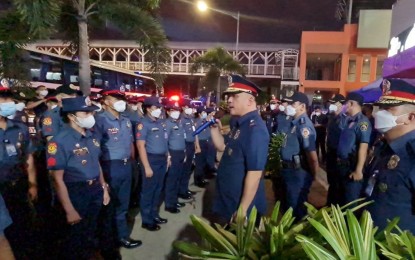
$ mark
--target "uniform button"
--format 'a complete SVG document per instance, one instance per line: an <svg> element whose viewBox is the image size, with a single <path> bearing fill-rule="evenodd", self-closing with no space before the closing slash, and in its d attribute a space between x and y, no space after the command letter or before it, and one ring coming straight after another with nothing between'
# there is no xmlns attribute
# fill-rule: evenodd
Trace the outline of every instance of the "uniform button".
<svg viewBox="0 0 415 260"><path fill-rule="evenodd" d="M81 161L82 165L86 165L87 161L88 160L82 160L82 163Z"/></svg>
<svg viewBox="0 0 415 260"><path fill-rule="evenodd" d="M114 140L117 141L118 141L118 137L114 137Z"/></svg>
<svg viewBox="0 0 415 260"><path fill-rule="evenodd" d="M78 148L80 147L80 144L76 143L78 144L75 144L75 147Z"/></svg>

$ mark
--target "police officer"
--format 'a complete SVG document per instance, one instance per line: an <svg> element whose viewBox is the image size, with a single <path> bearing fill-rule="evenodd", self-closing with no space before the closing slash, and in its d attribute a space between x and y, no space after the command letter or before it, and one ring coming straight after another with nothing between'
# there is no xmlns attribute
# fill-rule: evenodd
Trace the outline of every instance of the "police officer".
<svg viewBox="0 0 415 260"><path fill-rule="evenodd" d="M48 110L41 115L39 123L40 125L42 135L46 140L50 140L53 136L60 132L61 129L65 126L60 116L60 112L61 108L60 108L62 100L64 99L78 96L80 94L74 85L70 84L71 85L62 85L57 88L55 93L49 93L52 94L46 97L46 102L52 103L48 105ZM54 101L58 101L58 104L54 103Z"/></svg>
<svg viewBox="0 0 415 260"><path fill-rule="evenodd" d="M320 106L316 106L315 109L313 116L311 118L312 123L313 123L316 130L317 135L316 138L316 150L318 156L320 151L321 151L321 161L325 163L326 157L326 134L327 130L328 118L325 114L323 114Z"/></svg>
<svg viewBox="0 0 415 260"><path fill-rule="evenodd" d="M169 158L170 163L165 182L165 210L174 214L180 212L179 208L185 206L185 204L178 201L179 186L183 173L183 169L185 157L185 150L186 146L185 139L185 131L180 118L180 108L178 102L170 102L166 107L168 117L166 120L166 129L168 136Z"/></svg>
<svg viewBox="0 0 415 260"><path fill-rule="evenodd" d="M307 112L309 101L306 95L299 92L295 92L285 98L289 105L286 108L286 114L293 118L289 131L285 133L285 140L281 149L282 169L282 175L286 190L286 202L288 206L293 208L295 218L300 219L307 213L303 203L306 201L313 178L316 174L319 166L315 147L316 133L313 125L311 121L307 116Z"/></svg>
<svg viewBox="0 0 415 260"><path fill-rule="evenodd" d="M127 248L135 248L143 243L139 240L130 239L130 230L127 224L127 215L130 197L132 172L132 162L131 157L133 149L133 137L132 124L130 120L122 114L126 108L125 94L117 89L114 90L106 90L101 92L105 106L105 111L96 116L96 129L101 133L101 146L102 152L101 161L104 177L109 185L112 198L112 203L105 209L107 216L106 224L116 222L116 231L111 231L111 225L107 227L105 231L109 232L109 236L114 235L121 246Z"/></svg>
<svg viewBox="0 0 415 260"><path fill-rule="evenodd" d="M32 153L33 149L30 139L27 126L19 122L6 118L16 112L16 105L12 98L12 93L9 88L0 87L0 162L0 193L3 197L13 222L5 231L6 236L10 243L17 258L31 258L30 251L33 247L35 240L30 223L32 207L28 204L30 199L31 203L37 199L37 189L36 172Z"/></svg>
<svg viewBox="0 0 415 260"><path fill-rule="evenodd" d="M138 98L136 97L130 97L128 100L127 108L125 112L124 112L127 117L129 118L133 125L137 125L141 120L143 116L139 114L138 108Z"/></svg>
<svg viewBox="0 0 415 260"><path fill-rule="evenodd" d="M344 127L346 116L343 112L343 105L345 102L345 97L340 94L335 94L329 101L330 105L329 108L329 112L327 130L327 153L326 168L328 184L329 184L327 200L327 205L336 204L340 204L340 198L339 194L341 181L339 173L337 169L337 150L339 142L341 132Z"/></svg>
<svg viewBox="0 0 415 260"><path fill-rule="evenodd" d="M277 125L276 133L285 133L289 131L292 119L292 117L287 115L286 112L286 108L288 105L288 103L286 99L285 101L285 97L281 99L281 103L279 106L279 112L276 119Z"/></svg>
<svg viewBox="0 0 415 260"><path fill-rule="evenodd" d="M7 239L4 234L4 230L12 223L12 221L9 214L2 196L0 195L0 259L14 259L14 256L9 243Z"/></svg>
<svg viewBox="0 0 415 260"><path fill-rule="evenodd" d="M28 110L33 110L36 115L38 118L47 110L47 106L45 105L46 99L45 99L49 92L45 85L40 85L36 88L35 93L36 91L36 97L32 100L28 102L27 107Z"/></svg>
<svg viewBox="0 0 415 260"><path fill-rule="evenodd" d="M149 97L144 100L143 108L146 114L141 123L137 124L136 135L136 144L138 149L142 167L142 187L140 205L140 209L142 217L142 228L152 231L156 231L160 229L159 224L167 223L167 219L161 218L159 214L159 207L160 197L167 169L168 139L168 135L165 122L159 118L161 115L161 105L157 97Z"/></svg>
<svg viewBox="0 0 415 260"><path fill-rule="evenodd" d="M16 104L16 113L13 115L8 117L9 119L13 119L16 121L23 122L21 123L27 124L27 115L25 111L26 104L25 103L26 99L26 95L22 92L18 92L14 93L14 100Z"/></svg>
<svg viewBox="0 0 415 260"><path fill-rule="evenodd" d="M204 129L196 138L195 164L194 179L194 184L198 187L203 188L209 183L205 179L207 172L209 168L209 164L211 157L209 153L209 144L211 141L211 134L209 129ZM213 112L211 108L197 107L197 113L195 123L196 128L204 124L209 113Z"/></svg>
<svg viewBox="0 0 415 260"><path fill-rule="evenodd" d="M348 117L345 121L345 123L340 135L340 139L337 150L338 162L338 170L340 174L341 182L339 194L342 196L341 205L346 204L361 197L362 186L363 182L363 169L368 151L368 143L370 142L371 130L371 125L368 119L361 113L361 109L363 102L363 98L360 94L352 92L347 96L345 108L345 112Z"/></svg>
<svg viewBox="0 0 415 260"><path fill-rule="evenodd" d="M99 138L96 133L89 130L96 124L92 113L97 107L91 105L89 98L83 97L76 97L62 100L62 116L64 121L68 123L68 127L59 132L56 136L48 142L47 149L47 161L48 169L51 170L55 181L58 197L66 214L66 220L69 225L69 232L66 238L65 244L65 248L62 252L65 259L90 259L93 253L97 219L102 205L107 205L110 201L108 190L108 186L105 182L99 162L99 157L101 153Z"/></svg>
<svg viewBox="0 0 415 260"><path fill-rule="evenodd" d="M215 126L211 128L212 140L218 151L223 152L222 158L218 168L216 183L216 190L213 208L213 212L217 214L219 223L232 221L233 217L240 206L245 216L249 213L254 205L261 216L266 213L266 203L263 173L267 159L269 140L270 138L265 124L258 113L255 100L260 90L255 84L245 79L238 75L233 75L229 77L229 86L224 93L228 95L228 105L231 115L239 118L237 118L225 140L220 131L219 127Z"/></svg>
<svg viewBox="0 0 415 260"><path fill-rule="evenodd" d="M275 99L271 100L270 100L269 106L267 106L266 111L262 113L262 116L265 121L268 131L270 135L275 132L276 132L277 128L277 117L279 113L279 109L278 111L279 105L279 101Z"/></svg>
<svg viewBox="0 0 415 260"><path fill-rule="evenodd" d="M377 103L380 107L380 111L375 114L375 128L384 135L384 141L381 145L376 147L375 152L368 160L369 164L366 169L366 174L371 177L365 190L369 200L374 202L367 207L375 224L382 231L387 225L388 221L396 217L400 218L398 225L402 230L408 230L415 234L415 211L414 207L415 185L415 167L413 167L415 156L415 83L414 79L385 79L381 85L383 94Z"/></svg>
<svg viewBox="0 0 415 260"><path fill-rule="evenodd" d="M193 192L189 190L189 183L192 172L193 159L195 155L195 136L193 136L193 132L197 129L195 128L194 115L194 108L191 103L191 99L184 99L182 107L183 109L182 118L181 122L183 127L185 131L185 145L186 143L185 152L186 150L185 161L183 167L183 172L182 177L180 181L179 188L179 193L178 197L182 199L191 199L194 194Z"/></svg>

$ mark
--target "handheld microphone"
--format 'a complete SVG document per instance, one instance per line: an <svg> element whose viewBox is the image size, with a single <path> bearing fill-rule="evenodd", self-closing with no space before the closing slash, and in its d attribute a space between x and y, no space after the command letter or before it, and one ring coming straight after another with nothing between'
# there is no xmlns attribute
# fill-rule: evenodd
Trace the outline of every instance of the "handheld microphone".
<svg viewBox="0 0 415 260"><path fill-rule="evenodd" d="M194 136L198 135L199 134L205 129L210 126L216 124L216 120L217 119L213 118L211 120L206 122L195 130L192 134Z"/></svg>

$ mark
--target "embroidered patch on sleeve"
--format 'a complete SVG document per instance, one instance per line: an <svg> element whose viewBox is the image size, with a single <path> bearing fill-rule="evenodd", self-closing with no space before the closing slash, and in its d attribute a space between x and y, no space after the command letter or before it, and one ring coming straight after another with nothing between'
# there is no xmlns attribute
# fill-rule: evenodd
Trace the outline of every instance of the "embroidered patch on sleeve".
<svg viewBox="0 0 415 260"><path fill-rule="evenodd" d="M53 143L49 143L48 146L48 154L55 155L57 152L57 147L58 147L56 143L52 142Z"/></svg>
<svg viewBox="0 0 415 260"><path fill-rule="evenodd" d="M367 131L368 129L368 123L366 122L361 122L360 125L360 130L363 131Z"/></svg>
<svg viewBox="0 0 415 260"><path fill-rule="evenodd" d="M43 119L42 123L44 126L48 126L52 124L52 118L51 117L47 117Z"/></svg>
<svg viewBox="0 0 415 260"><path fill-rule="evenodd" d="M301 133L304 138L308 138L310 134L310 132L307 128L303 128L301 131Z"/></svg>

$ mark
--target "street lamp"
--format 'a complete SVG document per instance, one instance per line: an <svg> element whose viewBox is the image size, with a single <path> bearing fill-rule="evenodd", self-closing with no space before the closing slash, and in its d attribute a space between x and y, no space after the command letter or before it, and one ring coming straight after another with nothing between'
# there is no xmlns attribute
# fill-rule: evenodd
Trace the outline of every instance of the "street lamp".
<svg viewBox="0 0 415 260"><path fill-rule="evenodd" d="M201 0L197 2L197 7L199 11L204 12L208 10L208 9L213 11L219 13L229 16L235 19L236 19L237 23L236 40L235 53L237 54L234 56L238 57L239 45L239 31L240 17L240 13L239 11L236 13L226 11L214 8L208 6L206 2L202 0Z"/></svg>

